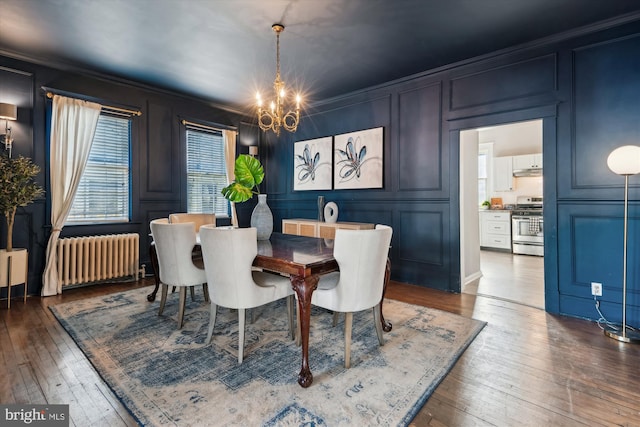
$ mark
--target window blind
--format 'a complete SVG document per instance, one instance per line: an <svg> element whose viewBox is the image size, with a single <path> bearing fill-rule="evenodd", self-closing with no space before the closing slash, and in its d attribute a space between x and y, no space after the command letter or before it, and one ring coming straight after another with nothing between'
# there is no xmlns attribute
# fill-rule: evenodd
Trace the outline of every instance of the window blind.
<svg viewBox="0 0 640 427"><path fill-rule="evenodd" d="M224 142L222 132L198 130L187 128L186 132L187 186L187 213L212 213L223 216L229 214L229 205L227 200L222 196L221 191L227 184L226 171L224 156Z"/></svg>
<svg viewBox="0 0 640 427"><path fill-rule="evenodd" d="M117 222L129 222L130 207L130 119L102 114L99 117L88 161L73 202L71 210L66 223Z"/></svg>

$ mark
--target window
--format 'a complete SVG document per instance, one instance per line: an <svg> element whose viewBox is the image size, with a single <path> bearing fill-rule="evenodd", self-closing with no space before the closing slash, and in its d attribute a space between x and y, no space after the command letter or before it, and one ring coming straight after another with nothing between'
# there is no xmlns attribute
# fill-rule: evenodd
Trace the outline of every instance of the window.
<svg viewBox="0 0 640 427"><path fill-rule="evenodd" d="M104 222L128 222L130 211L130 119L104 114L100 114L89 157L69 214L66 223L70 224Z"/></svg>
<svg viewBox="0 0 640 427"><path fill-rule="evenodd" d="M227 184L226 169L224 155L224 139L221 131L208 131L187 128L186 134L187 184L187 213L213 213L219 216L225 216L229 214L229 202L222 196L221 191Z"/></svg>
<svg viewBox="0 0 640 427"><path fill-rule="evenodd" d="M479 143L478 162L478 205L481 205L485 201L489 201L492 178L492 173L493 143Z"/></svg>
<svg viewBox="0 0 640 427"><path fill-rule="evenodd" d="M487 153L480 152L478 156L478 204L480 205L486 200L488 200L487 181L488 183L487 164Z"/></svg>

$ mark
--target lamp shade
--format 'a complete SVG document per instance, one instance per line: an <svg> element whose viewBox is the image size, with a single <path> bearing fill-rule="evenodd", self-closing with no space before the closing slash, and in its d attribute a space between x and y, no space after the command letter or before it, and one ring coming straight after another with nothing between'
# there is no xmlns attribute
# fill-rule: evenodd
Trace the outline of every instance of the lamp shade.
<svg viewBox="0 0 640 427"><path fill-rule="evenodd" d="M634 175L640 173L640 146L626 145L617 148L610 153L607 160L608 167L615 173L619 175Z"/></svg>
<svg viewBox="0 0 640 427"><path fill-rule="evenodd" d="M258 153L258 147L256 146L249 146L249 154L253 156L256 156Z"/></svg>
<svg viewBox="0 0 640 427"><path fill-rule="evenodd" d="M0 119L9 120L16 120L17 118L17 106L12 104L4 103L0 103Z"/></svg>

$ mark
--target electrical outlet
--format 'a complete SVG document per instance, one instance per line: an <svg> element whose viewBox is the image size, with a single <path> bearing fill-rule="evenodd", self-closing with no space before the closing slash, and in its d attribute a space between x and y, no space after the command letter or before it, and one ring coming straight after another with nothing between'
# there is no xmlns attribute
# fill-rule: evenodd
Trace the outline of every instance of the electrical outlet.
<svg viewBox="0 0 640 427"><path fill-rule="evenodd" d="M602 283L596 282L591 282L591 287L592 295L595 296L602 296Z"/></svg>

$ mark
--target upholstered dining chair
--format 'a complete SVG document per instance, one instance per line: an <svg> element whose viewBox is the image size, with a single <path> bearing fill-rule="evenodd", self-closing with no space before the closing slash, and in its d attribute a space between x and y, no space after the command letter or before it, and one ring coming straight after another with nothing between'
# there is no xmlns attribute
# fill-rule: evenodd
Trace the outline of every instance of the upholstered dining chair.
<svg viewBox="0 0 640 427"><path fill-rule="evenodd" d="M195 213L173 213L169 215L169 223L180 223L191 222L195 224L196 234L202 225L215 224L216 222L216 218L215 214Z"/></svg>
<svg viewBox="0 0 640 427"><path fill-rule="evenodd" d="M169 215L168 220L171 223L183 223L192 222L195 226L196 233L198 233L201 226L212 224L214 227L216 223L216 218L215 214L201 213L173 213ZM192 252L192 258L195 265L201 268L204 268L202 258L202 254L199 246L196 246ZM205 297L208 303L208 292L206 286L204 287ZM192 286L191 291L192 301L194 298L194 289ZM175 292L175 287L171 290Z"/></svg>
<svg viewBox="0 0 640 427"><path fill-rule="evenodd" d="M344 336L344 358L345 368L350 368L350 353L353 313L373 308L373 320L380 345L384 344L381 320L381 303L384 287L385 272L392 235L392 227L378 224L374 230L353 230L337 229L334 242L334 256L339 266L339 271L321 276L317 288L312 295L312 304L332 311L336 313L345 313Z"/></svg>
<svg viewBox="0 0 640 427"><path fill-rule="evenodd" d="M252 270L252 264L257 254L257 228L212 227L207 225L200 228L200 238L211 303L210 318L206 343L210 343L212 338L218 306L237 309L239 324L238 363L242 364L244 351L245 321L245 310L261 306L283 298L287 298L287 310L289 325L289 334L293 336L293 291L289 279L280 275Z"/></svg>
<svg viewBox="0 0 640 427"><path fill-rule="evenodd" d="M194 265L191 254L196 242L195 224L191 223L184 223L172 224L163 219L151 221L150 226L158 260L159 272L159 278L162 288L160 306L158 315L162 315L166 302L169 285L180 288L178 320L178 328L181 329L183 324L186 301L186 288L206 283L206 275L204 270Z"/></svg>

